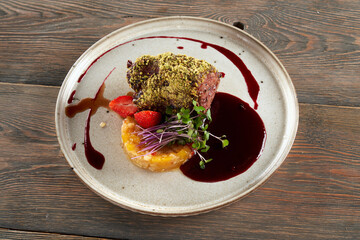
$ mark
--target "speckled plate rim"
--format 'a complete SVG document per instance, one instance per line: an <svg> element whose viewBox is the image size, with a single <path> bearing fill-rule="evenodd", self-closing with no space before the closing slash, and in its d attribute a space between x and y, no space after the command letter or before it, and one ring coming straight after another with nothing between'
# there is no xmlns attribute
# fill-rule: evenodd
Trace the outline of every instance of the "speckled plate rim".
<svg viewBox="0 0 360 240"><path fill-rule="evenodd" d="M100 39L84 52L73 65L66 76L59 92L56 104L55 117L56 131L61 150L72 169L85 185L98 195L112 203L126 209L136 212L158 216L169 216L173 217L194 215L207 212L221 208L241 199L256 189L268 180L273 173L278 169L285 159L290 151L295 139L298 127L299 117L299 109L297 97L295 89L290 77L285 68L276 56L263 44L258 40L246 32L228 24L214 20L204 18L183 16L170 17L156 18L131 24L114 31ZM62 95L63 95L67 85L69 82L67 80L74 70L74 66L77 66L90 52L107 39L116 34L122 31L125 31L131 28L152 23L174 20L185 20L202 21L222 26L237 31L253 41L272 57L275 63L281 70L290 92L289 96L294 104L292 109L293 117L293 121L291 124L293 127L286 145L275 163L263 173L262 178L239 195L233 197L223 202L214 205L210 207L206 207L185 212L170 212L162 211L154 212L147 209L135 208L118 202L113 200L110 194L101 191L89 175L82 169L75 169L67 150L68 146L65 147L64 137L62 139L62 131L60 128L60 120L59 118L62 105L60 104Z"/></svg>

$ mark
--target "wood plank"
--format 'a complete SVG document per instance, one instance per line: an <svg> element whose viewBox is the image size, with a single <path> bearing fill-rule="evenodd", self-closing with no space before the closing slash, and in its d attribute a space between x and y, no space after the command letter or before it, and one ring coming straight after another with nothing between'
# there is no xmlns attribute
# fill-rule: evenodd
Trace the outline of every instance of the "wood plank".
<svg viewBox="0 0 360 240"><path fill-rule="evenodd" d="M114 1L110 3L104 0L83 2L45 0L40 2L33 0L0 1L2 23L0 27L0 82L27 83L60 86L67 72L79 56L98 39L114 30L129 24L150 18L179 15L185 15L215 19L231 24L236 21L241 21L246 25L245 30L260 40L273 50L288 70L297 90L300 102L352 106L359 106L360 70L360 15L360 4L355 1L332 1L315 3L311 1L265 1L261 0L251 1L209 1L201 0L176 2L172 1Z"/></svg>
<svg viewBox="0 0 360 240"><path fill-rule="evenodd" d="M300 104L300 124L297 138L290 154L284 163L268 182L244 199L222 209L202 215L183 218L166 218L149 216L131 212L111 204L96 195L84 186L71 169L62 155L57 142L54 123L54 110L58 88L29 85L9 84L0 84L0 227L4 228L112 238L171 239L193 238L198 239L231 239L243 237L247 239L289 238L294 239L355 239L360 231L360 165L359 161L360 157L360 108Z"/></svg>
<svg viewBox="0 0 360 240"><path fill-rule="evenodd" d="M22 231L6 229L1 229L0 227L0 236L2 240L17 240L17 239L21 240L25 239L38 240L60 240L64 239L69 240L95 240L106 239L104 238L97 238L81 236L69 235L65 235L53 233L33 232L26 231Z"/></svg>

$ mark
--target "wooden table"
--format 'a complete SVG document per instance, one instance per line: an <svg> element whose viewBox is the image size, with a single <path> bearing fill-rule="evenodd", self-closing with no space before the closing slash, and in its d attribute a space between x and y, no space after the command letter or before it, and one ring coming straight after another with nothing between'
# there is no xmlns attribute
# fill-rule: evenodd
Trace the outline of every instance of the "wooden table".
<svg viewBox="0 0 360 240"><path fill-rule="evenodd" d="M109 238L134 239L360 239L360 47L360 4L359 0L333 1L260 1L212 0L176 1L162 0L110 1L0 0L0 239L80 239ZM209 18L229 23L240 22L245 25L245 30L268 46L280 59L288 71L296 88L300 105L300 125L295 143L285 162L265 184L245 198L225 208L198 216L171 218L155 217L134 213L111 204L96 195L83 184L71 169L60 150L55 131L54 116L55 104L60 85L71 66L82 53L96 41L112 31L132 23L147 19L175 15L184 15Z"/></svg>

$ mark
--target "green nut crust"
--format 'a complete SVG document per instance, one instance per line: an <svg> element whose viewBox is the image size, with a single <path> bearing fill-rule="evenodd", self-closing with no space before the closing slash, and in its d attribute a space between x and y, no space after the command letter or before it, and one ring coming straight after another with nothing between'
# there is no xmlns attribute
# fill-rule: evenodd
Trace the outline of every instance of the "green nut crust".
<svg viewBox="0 0 360 240"><path fill-rule="evenodd" d="M208 74L212 72L217 73L216 69L210 64L204 60L200 60L184 55L178 55L168 52L169 53L160 54L156 56L144 55L138 58L132 66L128 70L127 76L130 87L134 90L137 97L135 103L140 110L153 110L163 112L169 106L175 109L183 107L188 108L192 106L192 101L199 99L198 87L203 81Z"/></svg>

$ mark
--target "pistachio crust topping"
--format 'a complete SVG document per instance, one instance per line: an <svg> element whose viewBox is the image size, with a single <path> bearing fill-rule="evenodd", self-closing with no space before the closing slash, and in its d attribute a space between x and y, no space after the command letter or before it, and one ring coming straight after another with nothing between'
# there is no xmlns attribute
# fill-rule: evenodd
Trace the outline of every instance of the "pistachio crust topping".
<svg viewBox="0 0 360 240"><path fill-rule="evenodd" d="M135 103L140 110L144 109L164 112L168 106L174 109L187 108L191 107L193 100L198 101L199 97L199 87L206 77L211 73L218 75L217 70L210 64L204 60L200 60L184 55L178 55L168 52L156 56L144 55L138 58L128 69L127 76L129 85L135 92Z"/></svg>

